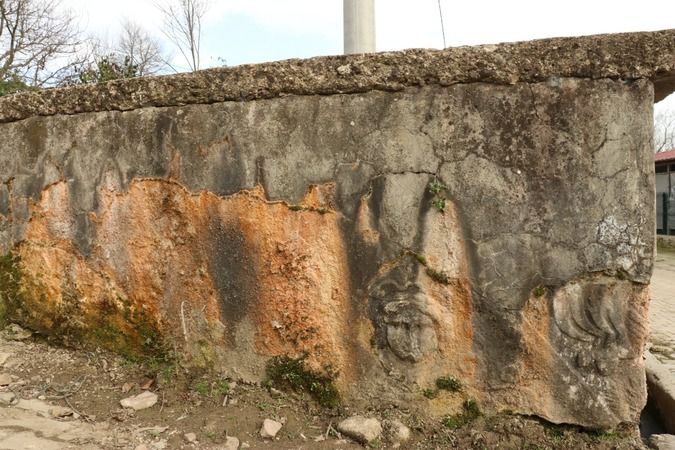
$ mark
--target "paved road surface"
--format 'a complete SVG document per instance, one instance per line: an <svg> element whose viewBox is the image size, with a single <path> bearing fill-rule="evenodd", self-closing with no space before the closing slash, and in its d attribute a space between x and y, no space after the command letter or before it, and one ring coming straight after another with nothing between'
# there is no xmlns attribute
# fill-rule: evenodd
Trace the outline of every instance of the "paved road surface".
<svg viewBox="0 0 675 450"><path fill-rule="evenodd" d="M655 260L655 266L651 282L652 301L650 309L651 341L657 346L656 350L661 350L661 346L670 348L669 352L663 347L664 353L670 353L670 359L675 359L675 251L659 251Z"/></svg>

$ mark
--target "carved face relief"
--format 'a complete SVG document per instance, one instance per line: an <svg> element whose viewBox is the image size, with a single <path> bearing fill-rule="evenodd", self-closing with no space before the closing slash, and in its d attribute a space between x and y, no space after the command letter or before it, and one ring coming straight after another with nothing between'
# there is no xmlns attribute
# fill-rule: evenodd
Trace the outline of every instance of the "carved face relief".
<svg viewBox="0 0 675 450"><path fill-rule="evenodd" d="M401 359L417 362L425 355L437 349L437 338L432 319L416 305L408 301L396 301L386 304L385 309L385 317L387 341L392 351Z"/></svg>
<svg viewBox="0 0 675 450"><path fill-rule="evenodd" d="M415 269L405 264L389 273L371 289L370 297L382 306L381 325L387 345L398 358L412 362L418 362L427 354L435 350L438 344L433 320L425 310L426 298L418 286L413 282L408 282L395 278L407 275L415 276L409 272Z"/></svg>
<svg viewBox="0 0 675 450"><path fill-rule="evenodd" d="M363 244L372 254L378 266L367 279L365 289L369 300L370 316L375 332L374 341L376 346L398 360L415 363L424 372L424 367L444 367L438 370L469 366L471 342L471 302L468 290L467 262L464 249L463 234L454 206L443 190L431 192L430 185L435 179L423 174L397 174L387 176L374 183L372 190L361 202L357 222L357 232ZM433 204L443 199L441 209Z"/></svg>

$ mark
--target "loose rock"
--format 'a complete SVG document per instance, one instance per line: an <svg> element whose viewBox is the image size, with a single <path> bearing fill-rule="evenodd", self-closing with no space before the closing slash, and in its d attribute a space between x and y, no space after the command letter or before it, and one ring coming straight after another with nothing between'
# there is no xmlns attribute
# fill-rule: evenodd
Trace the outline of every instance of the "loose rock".
<svg viewBox="0 0 675 450"><path fill-rule="evenodd" d="M238 438L234 437L230 437L228 436L224 444L223 450L238 450L239 448L240 442Z"/></svg>
<svg viewBox="0 0 675 450"><path fill-rule="evenodd" d="M56 418L65 417L73 415L73 411L69 408L59 406L55 406L51 408L48 411L51 416Z"/></svg>
<svg viewBox="0 0 675 450"><path fill-rule="evenodd" d="M32 336L32 332L28 331L24 329L20 326L16 324L10 324L3 330L2 335L5 339L11 340L22 341L27 339Z"/></svg>
<svg viewBox="0 0 675 450"><path fill-rule="evenodd" d="M409 440L411 436L411 431L408 427L398 420L393 420L388 422L388 426L390 433L390 438L393 445L396 448L400 447L401 445Z"/></svg>
<svg viewBox="0 0 675 450"><path fill-rule="evenodd" d="M663 434L659 434L657 435L653 435L650 437L649 444L650 447L657 450L675 450L675 435Z"/></svg>
<svg viewBox="0 0 675 450"><path fill-rule="evenodd" d="M340 422L337 427L338 431L351 438L363 444L368 444L379 438L382 432L382 427L379 421L374 418L368 418L361 416L354 416Z"/></svg>
<svg viewBox="0 0 675 450"><path fill-rule="evenodd" d="M276 437L277 433L279 432L283 425L279 422L269 419L265 419L261 428L260 433L261 437L268 438L272 439Z"/></svg>
<svg viewBox="0 0 675 450"><path fill-rule="evenodd" d="M43 401L36 399L19 399L15 406L17 408L41 414L44 416L50 416L49 411L54 407Z"/></svg>
<svg viewBox="0 0 675 450"><path fill-rule="evenodd" d="M153 450L163 450L167 448L168 444L167 440L163 439L152 443L151 446Z"/></svg>
<svg viewBox="0 0 675 450"><path fill-rule="evenodd" d="M197 437L195 433L189 432L191 433L185 433L184 435L184 439L189 443L194 443L197 441Z"/></svg>
<svg viewBox="0 0 675 450"><path fill-rule="evenodd" d="M10 392L4 392L0 393L0 404L5 405L9 405L13 403L16 399L16 395L14 393Z"/></svg>
<svg viewBox="0 0 675 450"><path fill-rule="evenodd" d="M158 399L158 395L148 391L146 391L140 394L120 400L120 405L126 408L130 408L136 410L140 410L149 408L153 406L157 403Z"/></svg>
<svg viewBox="0 0 675 450"><path fill-rule="evenodd" d="M11 376L9 374L3 373L1 374L0 375L0 386L6 386L10 384L11 384L12 380Z"/></svg>

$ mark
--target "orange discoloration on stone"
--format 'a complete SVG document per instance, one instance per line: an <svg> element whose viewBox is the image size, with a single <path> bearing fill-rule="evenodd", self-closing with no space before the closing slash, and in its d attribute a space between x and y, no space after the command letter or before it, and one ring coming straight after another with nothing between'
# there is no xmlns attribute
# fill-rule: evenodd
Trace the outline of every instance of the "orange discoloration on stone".
<svg viewBox="0 0 675 450"><path fill-rule="evenodd" d="M70 208L70 200L68 186L65 182L58 182L43 190L39 200L32 208L30 221L26 231L26 240L33 241L39 241L48 238L50 242L61 241L70 241L73 237L74 222Z"/></svg>
<svg viewBox="0 0 675 450"><path fill-rule="evenodd" d="M68 301L76 308L87 308L87 314L103 316L107 309L141 311L167 336L194 358L203 358L204 345L213 347L212 356L221 348L237 349L236 326L244 317L255 324L256 348L241 348L265 355L306 356L311 369L325 373L336 371L344 375L349 373L345 346L349 291L345 249L334 212L321 214L310 209L292 210L285 204L267 202L261 188L222 198L207 192L192 194L176 183L157 180L138 180L131 183L126 193L103 187L98 194L99 210L90 216L94 229L91 256L83 257L72 244L73 230L67 184L59 183L48 188L33 209L26 237L28 243L21 254L26 266L37 272L33 278L40 283L42 309L59 309L64 302L62 274L67 271L74 287ZM333 205L334 186L315 186L301 204L306 208L325 208ZM134 330L115 318L115 329L122 334L134 334ZM106 306L96 298L123 299ZM43 323L47 330L53 324Z"/></svg>
<svg viewBox="0 0 675 450"><path fill-rule="evenodd" d="M426 223L423 241L423 253L429 269L442 273L449 278L449 284L443 284L431 279L426 273L426 268L420 267L419 277L424 290L430 298L428 309L434 318L439 345L440 360L443 367L440 372L459 377L466 384L471 385L475 382L476 357L473 351L473 302L469 277L468 260L465 248L464 235L454 205L447 201L445 213L441 214L432 209ZM439 370L429 372L440 373Z"/></svg>
<svg viewBox="0 0 675 450"><path fill-rule="evenodd" d="M255 243L255 253L258 258L257 280L258 284L258 304L254 313L258 331L257 347L265 354L277 355L288 354L298 356L306 353L308 363L313 370L324 372L330 368L344 373L347 355L344 355L349 293L349 284L346 263L346 254L337 223L337 216L332 213L322 214L306 211L291 211L283 205L268 205L257 202L248 205L248 214L242 218L241 226L248 240Z"/></svg>
<svg viewBox="0 0 675 450"><path fill-rule="evenodd" d="M522 358L520 362L520 370L518 382L519 389L526 391L528 395L538 399L541 404L549 405L552 401L549 390L543 388L550 381L554 367L553 350L550 343L550 332L551 320L549 308L549 302L546 296L536 296L533 292L528 299L522 311Z"/></svg>
<svg viewBox="0 0 675 450"><path fill-rule="evenodd" d="M380 235L373 223L373 216L369 206L369 196L365 196L361 198L357 215L357 230L362 240L367 244L376 246L379 241Z"/></svg>
<svg viewBox="0 0 675 450"><path fill-rule="evenodd" d="M301 206L307 208L335 210L336 206L335 198L336 194L336 186L334 182L326 183L326 184L310 186L305 196L301 202Z"/></svg>

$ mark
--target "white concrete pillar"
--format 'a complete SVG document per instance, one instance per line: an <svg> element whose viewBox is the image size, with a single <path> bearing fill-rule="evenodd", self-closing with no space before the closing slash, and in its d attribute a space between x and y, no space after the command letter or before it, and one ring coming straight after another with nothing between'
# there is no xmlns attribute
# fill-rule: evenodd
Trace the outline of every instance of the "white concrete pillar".
<svg viewBox="0 0 675 450"><path fill-rule="evenodd" d="M375 9L374 4L375 0L344 0L344 54L363 53L376 52L375 31Z"/></svg>

